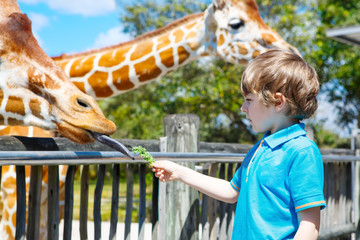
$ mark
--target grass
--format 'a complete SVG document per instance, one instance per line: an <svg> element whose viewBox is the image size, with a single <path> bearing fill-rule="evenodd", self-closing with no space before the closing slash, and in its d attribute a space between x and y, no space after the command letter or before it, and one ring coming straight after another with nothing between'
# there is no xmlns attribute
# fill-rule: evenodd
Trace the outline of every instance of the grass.
<svg viewBox="0 0 360 240"><path fill-rule="evenodd" d="M102 221L109 221L111 216L111 209L112 187L112 182L109 177L107 177L104 184L102 193L101 204L101 217ZM118 218L118 222L124 222L126 213L126 179L121 179L119 189L119 197ZM133 204L132 221L136 223L138 219L139 199L139 186L138 179L134 176L133 195ZM78 179L74 181L74 202L73 219L79 219L80 209L80 192L81 194L80 185L80 180ZM89 185L88 215L88 220L93 220L94 195L96 184L96 180L90 180ZM147 175L146 198L146 220L149 221L150 217L151 208L152 188L152 183L153 182L149 183Z"/></svg>

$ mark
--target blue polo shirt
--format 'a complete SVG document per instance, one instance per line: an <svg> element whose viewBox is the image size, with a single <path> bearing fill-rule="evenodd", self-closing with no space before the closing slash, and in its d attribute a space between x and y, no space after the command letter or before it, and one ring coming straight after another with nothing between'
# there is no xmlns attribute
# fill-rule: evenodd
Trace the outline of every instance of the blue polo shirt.
<svg viewBox="0 0 360 240"><path fill-rule="evenodd" d="M236 172L230 183L233 188L239 192L239 196L236 209L232 238L234 240L240 239L244 240L259 239L292 239L296 233L299 226L299 221L297 216L297 212L308 208L319 206L325 208L325 203L323 191L324 177L323 162L318 148L315 143L307 138L304 128L304 124L300 123L281 130L273 134L266 133L261 141L260 141L249 151L244 160L242 165Z"/></svg>

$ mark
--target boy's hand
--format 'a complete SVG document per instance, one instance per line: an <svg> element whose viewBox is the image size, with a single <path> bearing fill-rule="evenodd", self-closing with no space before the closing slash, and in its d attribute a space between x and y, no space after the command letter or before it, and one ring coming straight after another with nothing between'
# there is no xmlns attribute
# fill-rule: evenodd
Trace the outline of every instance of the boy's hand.
<svg viewBox="0 0 360 240"><path fill-rule="evenodd" d="M180 172L181 166L175 163L168 161L156 161L153 165L152 171L154 172L156 177L158 177L160 181L164 182L168 182L181 179L180 178Z"/></svg>

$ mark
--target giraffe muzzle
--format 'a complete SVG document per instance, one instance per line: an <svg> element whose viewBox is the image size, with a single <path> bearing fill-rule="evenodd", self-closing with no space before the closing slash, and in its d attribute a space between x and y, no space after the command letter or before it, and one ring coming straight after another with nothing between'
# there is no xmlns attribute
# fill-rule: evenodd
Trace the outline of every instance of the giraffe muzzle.
<svg viewBox="0 0 360 240"><path fill-rule="evenodd" d="M133 154L122 144L106 135L94 132L89 131L95 140L108 146L122 153L133 160L135 160L135 158Z"/></svg>

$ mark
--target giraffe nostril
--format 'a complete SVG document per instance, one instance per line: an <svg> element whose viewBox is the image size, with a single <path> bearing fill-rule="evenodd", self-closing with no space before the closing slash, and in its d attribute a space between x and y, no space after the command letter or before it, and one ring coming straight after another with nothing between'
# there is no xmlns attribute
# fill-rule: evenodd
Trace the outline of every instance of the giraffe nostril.
<svg viewBox="0 0 360 240"><path fill-rule="evenodd" d="M81 107L88 109L91 109L91 106L83 100L79 99L76 99L77 104Z"/></svg>

